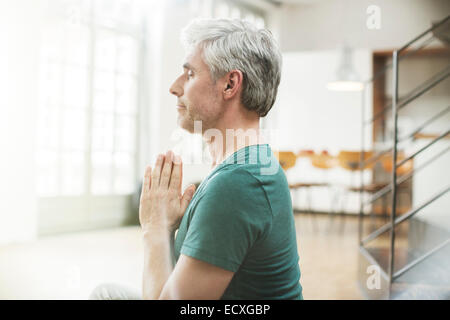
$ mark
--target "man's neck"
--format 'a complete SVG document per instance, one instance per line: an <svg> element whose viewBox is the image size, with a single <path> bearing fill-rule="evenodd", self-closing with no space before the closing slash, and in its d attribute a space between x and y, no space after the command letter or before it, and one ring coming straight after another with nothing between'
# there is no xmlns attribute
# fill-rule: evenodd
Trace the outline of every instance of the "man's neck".
<svg viewBox="0 0 450 320"><path fill-rule="evenodd" d="M260 144L264 143L262 135L260 134L259 119L258 121L254 121L232 127L216 128L222 133L221 137L215 136L206 141L208 146L212 161L212 169L218 165L231 155L240 149L252 145Z"/></svg>

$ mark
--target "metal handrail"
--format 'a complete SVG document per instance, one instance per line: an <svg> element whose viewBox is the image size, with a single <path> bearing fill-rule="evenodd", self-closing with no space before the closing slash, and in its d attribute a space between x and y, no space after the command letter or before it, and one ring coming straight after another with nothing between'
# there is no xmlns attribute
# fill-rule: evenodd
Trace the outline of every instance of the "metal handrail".
<svg viewBox="0 0 450 320"><path fill-rule="evenodd" d="M449 106L444 109L426 121L412 132L408 134L401 138L397 139L397 142L402 142L405 140L413 138L418 133L428 125L434 121L438 119L450 111L450 106ZM362 161L361 168L363 168L372 163L375 162L379 159L384 155L392 151L393 147L389 147L384 150L377 153L371 157L367 159Z"/></svg>
<svg viewBox="0 0 450 320"><path fill-rule="evenodd" d="M417 48L401 55L406 49L432 31L446 23L450 20L450 15L428 29L399 49L393 52L392 59L393 94L391 104L386 106L367 122L362 111L362 134L361 145L364 152L364 131L367 124L371 124L387 112L385 111L391 107L394 127L393 142L392 147L376 154L367 160L361 155L360 160L361 168L377 160L387 153L392 151L392 178L390 184L377 192L368 202L364 203L362 198L362 187L360 190L359 232L360 252L364 254L368 260L380 266L371 254L363 246L370 241L376 238L385 232L390 230L389 260L387 274L382 270L389 283L389 298L392 291L392 284L395 279L446 245L450 239L404 267L400 271L394 272L395 258L395 227L405 221L411 218L418 212L445 194L450 190L450 185L440 191L416 208L410 210L406 213L396 218L397 194L397 187L412 176L448 151L450 147L440 152L419 167L397 179L397 169L413 158L450 133L448 130L408 157L397 162L398 143L412 137L412 138L426 126L448 112L449 107L432 117L408 135L398 139L398 116L399 110L418 98L450 75L450 65L422 83L401 99L398 98L398 66L399 60L421 49L434 39L434 34ZM364 210L364 205L371 203L391 190L392 192L391 213L390 222L384 225L362 239L362 225ZM368 81L364 83L364 87L386 71L391 65L386 65L381 71L376 74ZM365 186L361 170L360 180L361 187Z"/></svg>
<svg viewBox="0 0 450 320"><path fill-rule="evenodd" d="M437 39L435 35L432 35L419 46L399 56L399 61L404 59L410 56L423 49L431 43L432 41ZM386 73L386 71L392 67L393 63L391 62L392 63L388 63L380 70L373 76L369 79L364 82L366 83L370 83L374 81L382 75Z"/></svg>
<svg viewBox="0 0 450 320"><path fill-rule="evenodd" d="M409 219L413 216L418 212L442 196L450 190L450 186L448 186L442 190L416 208L415 208L395 219L394 223L388 223L384 225L370 234L365 238L361 242L361 244L366 244L376 238L380 235L392 229L392 225L396 226L404 221Z"/></svg>
<svg viewBox="0 0 450 320"><path fill-rule="evenodd" d="M439 22L422 33L399 49L398 52L404 51L406 49L414 43L430 32L431 32L444 24L449 21L450 21L450 15L448 16Z"/></svg>
<svg viewBox="0 0 450 320"><path fill-rule="evenodd" d="M366 166L371 164L374 162L375 162L386 154L390 153L392 151L393 147L389 147L382 151L378 152L371 157L362 162L361 167L361 168L365 168Z"/></svg>
<svg viewBox="0 0 450 320"><path fill-rule="evenodd" d="M419 46L403 54L399 54L398 61L402 60L414 54L428 46L432 41L437 39L436 35L433 34ZM382 75L389 69L393 66L393 62L387 64L373 76L369 79L363 82L366 84L370 83L374 81ZM392 106L387 104L377 115L370 120L363 123L365 125L369 124L376 120L384 114L386 110ZM433 31L441 26L450 16L448 17L436 25L431 28L421 36ZM421 38L420 36L416 41Z"/></svg>
<svg viewBox="0 0 450 320"><path fill-rule="evenodd" d="M450 111L450 105L444 109L433 116L418 127L414 131L409 134L408 134L403 137L398 139L399 142L412 138L423 129L428 125L430 124L444 115Z"/></svg>
<svg viewBox="0 0 450 320"><path fill-rule="evenodd" d="M392 226L390 236L390 250L388 270L389 280L389 285L391 286L394 269L395 261L394 263L395 257L394 253L395 249L395 229L396 209L397 201L396 203L397 191L396 182L397 176L396 164L397 162L397 146L398 124L398 108L401 106L398 106L398 75L399 71L398 64L398 51L394 51L393 56L393 80L392 113L394 125L393 136L393 145L392 168L393 166L392 175L392 186L393 184L392 192L391 215L391 222ZM389 287L389 296L391 291Z"/></svg>
<svg viewBox="0 0 450 320"><path fill-rule="evenodd" d="M440 72L424 82L407 94L408 95L399 102L397 107L397 111L405 106L422 95L445 79L450 75L450 64L444 69L440 71ZM370 119L365 121L364 126L372 123L384 115L388 109L392 107L392 103L387 105L380 111Z"/></svg>
<svg viewBox="0 0 450 320"><path fill-rule="evenodd" d="M404 182L410 178L416 173L420 171L422 169L426 167L435 160L450 150L450 146L438 153L416 168L410 171L409 173L405 174L398 179L397 180L397 186L401 185ZM372 203L386 194L391 191L392 186L393 185L389 184L383 188L375 193L373 195L369 200L364 203L363 202L363 206L366 206Z"/></svg>
<svg viewBox="0 0 450 320"><path fill-rule="evenodd" d="M450 129L448 129L448 130L437 137L430 142L426 145L418 150L395 165L395 168L399 168L400 167L408 161L410 160L422 152L427 149L431 146L438 141L442 139L450 133Z"/></svg>

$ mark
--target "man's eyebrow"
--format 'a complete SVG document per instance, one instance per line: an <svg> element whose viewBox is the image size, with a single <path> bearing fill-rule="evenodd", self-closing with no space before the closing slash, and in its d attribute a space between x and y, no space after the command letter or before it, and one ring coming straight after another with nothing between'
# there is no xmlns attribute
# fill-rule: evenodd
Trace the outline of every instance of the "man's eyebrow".
<svg viewBox="0 0 450 320"><path fill-rule="evenodd" d="M195 71L195 68L193 66L186 62L186 63L183 64L183 68L188 69Z"/></svg>

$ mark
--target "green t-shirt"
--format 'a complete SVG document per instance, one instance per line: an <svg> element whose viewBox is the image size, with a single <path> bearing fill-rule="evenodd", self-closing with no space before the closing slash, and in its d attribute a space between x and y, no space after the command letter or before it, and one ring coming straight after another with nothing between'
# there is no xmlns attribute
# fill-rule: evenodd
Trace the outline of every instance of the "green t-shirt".
<svg viewBox="0 0 450 320"><path fill-rule="evenodd" d="M248 146L237 151L220 164L205 178L196 191L184 215L175 239L175 256L177 261L180 253L236 273L221 299L303 299L300 278L299 260L297 248L295 227L290 193L285 175L268 144Z"/></svg>

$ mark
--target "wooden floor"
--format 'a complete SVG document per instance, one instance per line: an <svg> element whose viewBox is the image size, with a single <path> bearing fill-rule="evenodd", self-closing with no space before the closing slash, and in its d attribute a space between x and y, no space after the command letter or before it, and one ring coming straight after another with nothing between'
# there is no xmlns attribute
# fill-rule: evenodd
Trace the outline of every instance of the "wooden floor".
<svg viewBox="0 0 450 320"><path fill-rule="evenodd" d="M303 293L304 299L364 299L358 288L357 280L358 246L358 229L357 218L350 216L345 216L331 217L326 215L298 214L295 217L298 247L300 259L301 278L300 282L303 288Z"/></svg>
<svg viewBox="0 0 450 320"><path fill-rule="evenodd" d="M142 264L142 247L139 227L124 227L121 228L69 234L47 237L31 243L12 245L0 247L0 299L85 299L96 285L103 282L116 282L140 288ZM358 224L356 217L336 217L332 219L327 215L295 214L295 219L302 277L301 282L305 299L364 299L357 285L358 242L357 237Z"/></svg>

